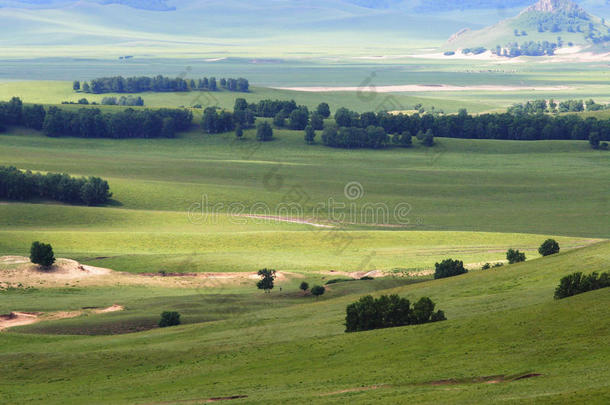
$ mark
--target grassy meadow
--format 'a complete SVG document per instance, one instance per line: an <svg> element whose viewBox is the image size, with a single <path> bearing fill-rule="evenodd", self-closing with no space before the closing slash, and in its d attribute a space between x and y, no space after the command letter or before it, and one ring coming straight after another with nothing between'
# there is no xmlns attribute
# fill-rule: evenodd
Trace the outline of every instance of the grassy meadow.
<svg viewBox="0 0 610 405"><path fill-rule="evenodd" d="M197 404L224 397L229 403L444 403L608 403L610 362L607 288L556 301L552 294L561 277L576 271L607 271L610 261L607 185L610 165L607 152L592 150L585 141L517 141L438 139L434 148L367 150L338 150L304 143L302 132L275 130L273 142L257 143L252 129L240 141L232 134L206 135L196 127L174 139L107 139L49 138L36 131L13 127L0 134L0 164L35 171L102 177L110 183L113 201L106 207L73 206L46 201L0 202L0 255L27 256L32 240L52 243L56 256L117 271L98 283L76 277L52 282L27 280L0 284L0 315L16 311L80 314L69 319L53 319L0 331L0 403L30 403ZM448 315L446 322L349 334L344 333L345 307L366 294L391 294L415 300L427 295ZM320 101L361 111L375 109L389 94L307 93L256 87L249 93L198 94L142 94L148 107L212 105L231 109L236 97L293 99L314 108ZM464 107L474 112L501 109L511 103L545 96L545 92L392 93L403 106L419 103L452 112ZM0 100L19 95L27 103L55 104L80 98L66 81L0 82ZM589 95L601 102L608 96L601 72L587 83L566 69L574 87L555 93L567 98ZM387 277L331 283L322 297L315 298L297 289L302 280L314 285L376 270ZM447 258L463 260L470 273L443 280L432 280L433 264ZM270 295L257 290L248 274L264 267L283 272ZM481 271L482 264L505 261L508 247L525 251L528 261ZM180 311L184 325L163 329L156 328L161 311ZM537 247L550 236L560 242L561 254L540 258ZM23 270L23 265L0 261L0 283ZM515 75L547 83L562 75L544 75L535 69ZM125 310L96 314L90 309L121 305ZM229 273L236 277L221 280L205 279L207 273ZM475 80L464 64L461 80ZM291 202L301 207L298 212L282 210ZM346 190L348 184L359 189L355 199ZM196 274L162 277L159 272ZM85 95L91 102L109 95ZM425 84L426 74L412 79ZM291 222L261 216L295 219Z"/></svg>

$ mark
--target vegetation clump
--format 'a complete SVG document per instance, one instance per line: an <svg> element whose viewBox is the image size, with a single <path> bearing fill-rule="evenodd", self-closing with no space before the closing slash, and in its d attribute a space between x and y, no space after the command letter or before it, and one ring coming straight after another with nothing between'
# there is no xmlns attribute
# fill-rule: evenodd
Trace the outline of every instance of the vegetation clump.
<svg viewBox="0 0 610 405"><path fill-rule="evenodd" d="M326 289L325 287L316 285L311 288L311 294L317 298L325 293Z"/></svg>
<svg viewBox="0 0 610 405"><path fill-rule="evenodd" d="M468 271L464 268L463 261L455 260L451 259L447 259L435 264L435 271L434 278L437 279L451 277L467 273Z"/></svg>
<svg viewBox="0 0 610 405"><path fill-rule="evenodd" d="M107 181L97 177L81 178L72 177L67 174L48 173L44 174L22 171L14 167L8 167L0 166L0 198L22 201L40 198L53 200L67 203L93 206L106 204L112 196Z"/></svg>
<svg viewBox="0 0 610 405"><path fill-rule="evenodd" d="M172 311L165 311L161 314L161 318L158 325L162 328L167 327L176 326L181 324L180 315L178 312Z"/></svg>
<svg viewBox="0 0 610 405"><path fill-rule="evenodd" d="M51 245L36 241L32 243L30 250L30 261L35 264L37 264L45 268L50 267L55 261L54 253Z"/></svg>
<svg viewBox="0 0 610 405"><path fill-rule="evenodd" d="M542 243L538 250L539 254L543 256L547 256L559 253L560 249L560 247L558 243L553 239L547 239L546 241Z"/></svg>
<svg viewBox="0 0 610 405"><path fill-rule="evenodd" d="M519 251L511 248L507 252L506 257L509 263L509 264L513 264L523 262L527 259L525 253Z"/></svg>
<svg viewBox="0 0 610 405"><path fill-rule="evenodd" d="M260 270L256 273L262 278L256 284L257 288L265 291L265 293L269 293L274 287L274 281L276 277L276 271L272 269L265 268Z"/></svg>
<svg viewBox="0 0 610 405"><path fill-rule="evenodd" d="M444 312L440 310L434 312L435 304L429 297L423 297L411 308L409 299L401 298L397 295L383 295L377 299L369 295L362 298L358 301L349 305L346 310L346 332L354 332L411 325L420 324L439 321L446 320Z"/></svg>
<svg viewBox="0 0 610 405"><path fill-rule="evenodd" d="M586 292L604 288L610 287L610 273L606 272L599 274L595 272L585 276L582 272L577 272L561 278L559 286L556 289L554 295L554 299L560 299L572 296Z"/></svg>

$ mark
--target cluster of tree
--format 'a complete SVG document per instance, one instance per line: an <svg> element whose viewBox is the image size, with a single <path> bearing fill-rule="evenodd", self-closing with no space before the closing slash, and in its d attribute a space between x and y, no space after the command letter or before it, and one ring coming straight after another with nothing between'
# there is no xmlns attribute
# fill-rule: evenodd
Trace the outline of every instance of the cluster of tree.
<svg viewBox="0 0 610 405"><path fill-rule="evenodd" d="M462 49L462 53L465 54L471 54L478 55L483 53L487 51L488 50L484 47L480 46L479 47L471 48L466 48Z"/></svg>
<svg viewBox="0 0 610 405"><path fill-rule="evenodd" d="M610 287L610 273L606 272L602 273L601 275L596 272L586 275L581 272L577 272L561 278L559 286L556 289L554 295L554 299L560 299L595 290Z"/></svg>
<svg viewBox="0 0 610 405"><path fill-rule="evenodd" d="M104 97L101 102L102 105L108 105L131 106L144 106L144 100L139 96L134 98L131 94L126 97L124 95L117 99L116 97ZM83 103L86 104L88 103Z"/></svg>
<svg viewBox="0 0 610 405"><path fill-rule="evenodd" d="M128 93L151 92L176 92L199 91L218 91L219 87L230 91L243 92L249 91L249 83L247 79L241 78L223 78L218 81L215 77L195 79L171 78L160 75L153 77L142 76L125 78L121 76L107 77L94 79L89 82L81 82L77 80L73 82L73 90L96 94L107 93Z"/></svg>
<svg viewBox="0 0 610 405"><path fill-rule="evenodd" d="M40 105L28 105L24 106L20 98L14 96L9 102L0 102L0 131L4 130L6 125L23 125L30 128L41 130L45 115L44 107Z"/></svg>
<svg viewBox="0 0 610 405"><path fill-rule="evenodd" d="M315 285L309 289L310 288L308 283L304 281L300 284L299 289L303 290L304 295L309 290L311 294L317 298L325 293L326 289L324 286Z"/></svg>
<svg viewBox="0 0 610 405"><path fill-rule="evenodd" d="M92 206L106 204L112 196L107 182L97 177L81 178L72 177L66 174L49 173L45 174L35 173L28 171L22 171L14 167L8 167L0 166L0 198L22 201L41 198L74 204L82 204Z"/></svg>
<svg viewBox="0 0 610 405"><path fill-rule="evenodd" d="M158 326L161 327L167 327L176 326L181 324L180 315L178 312L172 311L164 311L161 315L160 322L159 320Z"/></svg>
<svg viewBox="0 0 610 405"><path fill-rule="evenodd" d="M438 279L451 277L467 273L468 271L464 268L463 261L455 260L451 259L447 259L435 264L435 271L434 278Z"/></svg>
<svg viewBox="0 0 610 405"><path fill-rule="evenodd" d="M546 41L538 42L528 41L523 43L513 42L504 47L497 45L491 52L499 56L509 57L530 56L540 56L547 55L551 56L555 54L556 49L561 47L562 43L558 43Z"/></svg>
<svg viewBox="0 0 610 405"><path fill-rule="evenodd" d="M54 107L50 107L46 114L42 128L47 136L57 137L62 136L71 136L89 138L157 138L161 137L170 138L174 137L177 131L183 131L189 128L192 122L192 113L185 109L136 110L129 108L124 110L107 113L102 113L98 108L83 108L77 111L69 111Z"/></svg>
<svg viewBox="0 0 610 405"><path fill-rule="evenodd" d="M542 33L545 32L560 33L558 32L582 33L586 39L594 43L598 43L610 41L610 29L605 25L605 21L602 20L602 24L597 24L592 21L588 14L581 9L575 8L569 11L558 13L537 13L534 17L538 32Z"/></svg>
<svg viewBox="0 0 610 405"><path fill-rule="evenodd" d="M531 114L556 113L560 113L590 111L598 111L606 109L610 109L610 105L600 104L591 99L585 101L576 99L565 100L558 103L552 99L550 100L540 100L528 101L525 103L518 103L508 108L507 112L514 115Z"/></svg>
<svg viewBox="0 0 610 405"><path fill-rule="evenodd" d="M36 241L32 243L30 250L30 261L35 264L37 264L45 268L50 267L55 261L54 253L51 245Z"/></svg>
<svg viewBox="0 0 610 405"><path fill-rule="evenodd" d="M509 264L513 264L523 262L527 259L525 253L519 251L511 248L506 252L506 257L509 262Z"/></svg>
<svg viewBox="0 0 610 405"><path fill-rule="evenodd" d="M397 295L392 295L388 296L384 295L376 299L369 295L362 298L358 301L349 305L346 310L346 332L354 332L427 323L446 320L444 312L440 310L435 312L435 303L429 298L423 297L411 308L409 299L401 298Z"/></svg>
<svg viewBox="0 0 610 405"><path fill-rule="evenodd" d="M379 149L388 145L389 137L383 128L371 125L366 128L362 128L350 126L346 126L338 127L334 125L329 125L324 128L322 136L322 141L324 145L332 147L353 149L360 148L366 148Z"/></svg>
<svg viewBox="0 0 610 405"><path fill-rule="evenodd" d="M463 109L456 115L447 115L417 114L411 115L399 114L377 113L377 122L387 133L394 134L408 131L412 133L425 132L430 129L435 137L442 137L472 139L540 140L552 139L557 140L588 140L590 135L595 132L601 141L610 141L610 119L598 119L594 117L583 118L576 114L560 116L553 116L541 114L524 114L498 113L482 114L474 116L469 114Z"/></svg>

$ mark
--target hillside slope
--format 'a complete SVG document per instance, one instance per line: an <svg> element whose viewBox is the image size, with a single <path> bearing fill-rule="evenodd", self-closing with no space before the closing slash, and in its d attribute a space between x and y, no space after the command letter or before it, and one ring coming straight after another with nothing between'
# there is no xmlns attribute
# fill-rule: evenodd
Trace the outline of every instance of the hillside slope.
<svg viewBox="0 0 610 405"><path fill-rule="evenodd" d="M448 279L415 284L378 292L397 293L412 300L427 294L448 314L448 322L349 334L342 333L345 306L363 294L356 283L336 284L321 300L282 305L282 295L252 294L250 299L261 302L259 310L223 320L126 335L90 337L19 334L18 331L45 333L45 328L22 327L0 335L0 371L4 377L0 383L0 400L5 403L26 403L42 398L47 403L80 403L84 401L121 403L170 403L187 401L202 402L212 398L242 397L234 403L372 403L467 403L496 401L550 403L602 403L608 400L610 369L609 326L607 312L610 301L610 290L600 290L557 301L551 297L559 278L575 270L602 271L609 266L610 244L606 243L500 269L473 273ZM201 301L214 308L233 305L234 298L223 294L190 297L192 304ZM47 331L66 323L74 328L91 322L86 318L48 322ZM106 315L108 321L126 322L130 307L123 312ZM157 299L170 306L173 298L156 290ZM157 303L148 298L148 306Z"/></svg>

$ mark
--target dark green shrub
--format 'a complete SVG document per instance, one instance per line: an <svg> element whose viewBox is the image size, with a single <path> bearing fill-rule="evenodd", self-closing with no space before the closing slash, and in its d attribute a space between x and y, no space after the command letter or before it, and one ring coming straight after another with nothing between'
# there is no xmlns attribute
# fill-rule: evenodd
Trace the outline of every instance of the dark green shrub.
<svg viewBox="0 0 610 405"><path fill-rule="evenodd" d="M306 292L309 288L309 284L307 282L303 281L300 285L299 288L304 292Z"/></svg>
<svg viewBox="0 0 610 405"><path fill-rule="evenodd" d="M450 259L446 259L440 263L436 263L435 266L436 268L434 278L437 279L445 278L467 273L467 271L464 267L462 261L454 260Z"/></svg>
<svg viewBox="0 0 610 405"><path fill-rule="evenodd" d="M519 252L519 250L515 250L511 248L507 252L506 256L508 261L509 261L509 264L519 263L520 262L524 262L526 259L525 253Z"/></svg>
<svg viewBox="0 0 610 405"><path fill-rule="evenodd" d="M482 270L487 270L491 268L491 267L490 263L486 263L482 266Z"/></svg>
<svg viewBox="0 0 610 405"><path fill-rule="evenodd" d="M538 252L543 256L548 256L554 254L559 253L560 249L560 247L558 243L553 239L548 239L539 247Z"/></svg>
<svg viewBox="0 0 610 405"><path fill-rule="evenodd" d="M325 287L321 286L313 286L311 289L311 294L315 296L316 298L324 294L326 290Z"/></svg>
<svg viewBox="0 0 610 405"><path fill-rule="evenodd" d="M161 318L159 322L159 327L169 327L173 326L180 325L181 321L180 320L180 314L177 312L175 312L166 311L161 314Z"/></svg>
<svg viewBox="0 0 610 405"><path fill-rule="evenodd" d="M586 292L604 288L610 287L610 273L605 272L600 275L596 272L586 275L581 272L577 272L561 278L559 286L556 289L554 295L554 299L560 299L572 296Z"/></svg>
<svg viewBox="0 0 610 405"><path fill-rule="evenodd" d="M52 265L55 261L53 250L51 245L43 243L37 241L32 243L30 251L30 259L32 263L40 265L44 267L48 267Z"/></svg>

